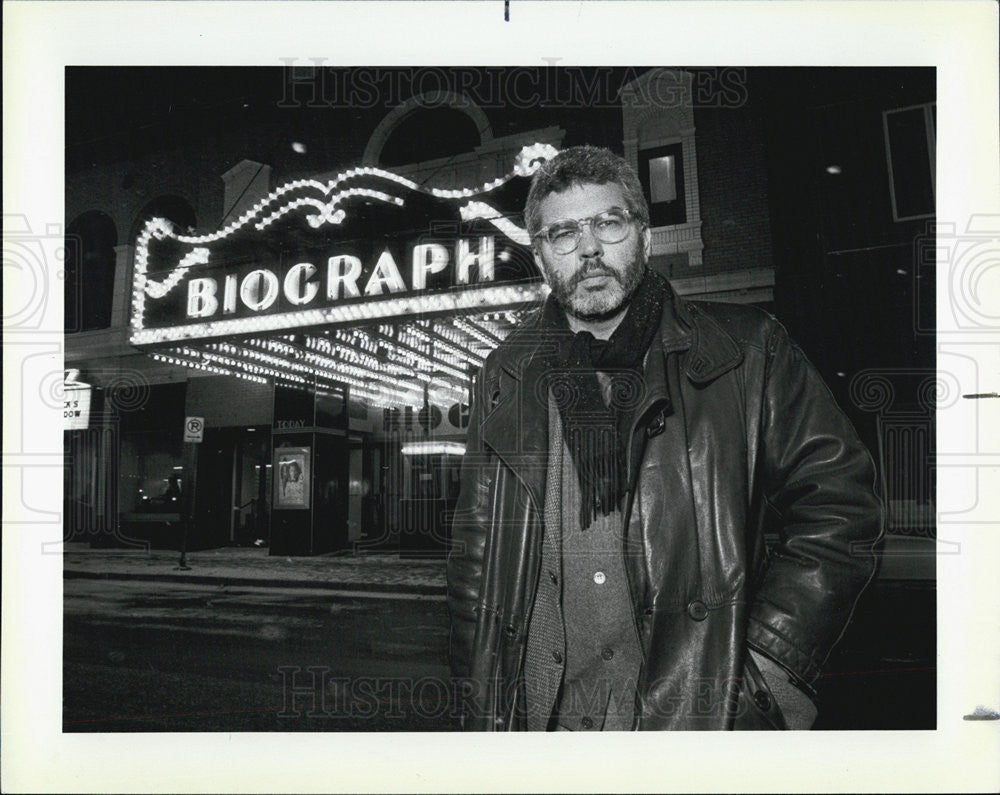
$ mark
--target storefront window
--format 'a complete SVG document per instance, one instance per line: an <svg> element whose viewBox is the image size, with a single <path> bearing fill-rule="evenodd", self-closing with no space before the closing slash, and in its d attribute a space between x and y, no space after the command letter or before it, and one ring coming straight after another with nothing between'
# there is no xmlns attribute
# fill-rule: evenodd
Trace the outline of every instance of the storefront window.
<svg viewBox="0 0 1000 795"><path fill-rule="evenodd" d="M160 434L137 434L123 442L123 469L128 470L123 478L122 509L124 513L181 513L183 497L190 487L190 478L184 470L181 443L167 444Z"/></svg>
<svg viewBox="0 0 1000 795"><path fill-rule="evenodd" d="M127 518L134 518L135 514L177 513L181 511L184 497L191 488L191 475L185 469L183 434L185 391L186 384L150 385L145 391L130 393L130 400L110 398L109 402L115 405L121 431L120 484L119 512Z"/></svg>

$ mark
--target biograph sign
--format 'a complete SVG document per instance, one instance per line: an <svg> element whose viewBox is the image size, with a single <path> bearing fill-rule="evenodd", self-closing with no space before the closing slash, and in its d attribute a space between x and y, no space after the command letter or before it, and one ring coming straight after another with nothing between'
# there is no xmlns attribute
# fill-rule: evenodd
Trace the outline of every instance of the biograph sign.
<svg viewBox="0 0 1000 795"><path fill-rule="evenodd" d="M493 236L482 236L474 242L460 237L453 247L444 243L417 243L404 249L406 267L402 267L393 252L394 246L388 241L374 262L364 262L358 254L339 252L330 256L323 262L302 261L274 268L256 267L248 272L190 278L187 285L185 319L250 316L266 312L276 306L288 312L305 307L330 306L352 299L369 298L495 282L495 244Z"/></svg>
<svg viewBox="0 0 1000 795"><path fill-rule="evenodd" d="M209 234L180 234L166 219L149 219L137 240L131 316L131 342L144 345L319 326L416 317L439 313L470 313L515 307L537 299L541 278L530 254L530 242L520 219L530 176L554 150L538 145L522 150L511 174L475 188L452 190L425 188L406 178L378 168L359 168L344 172L329 181L299 180L281 186L229 225Z"/></svg>

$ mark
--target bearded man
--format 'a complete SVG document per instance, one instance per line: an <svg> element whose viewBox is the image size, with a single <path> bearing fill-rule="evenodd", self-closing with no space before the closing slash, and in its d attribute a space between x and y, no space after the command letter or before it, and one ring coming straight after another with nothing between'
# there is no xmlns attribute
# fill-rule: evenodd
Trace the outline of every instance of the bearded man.
<svg viewBox="0 0 1000 795"><path fill-rule="evenodd" d="M452 670L465 694L465 728L480 730L570 730L810 728L816 716L813 684L875 569L874 547L881 534L881 513L871 458L813 367L772 317L752 307L678 299L665 279L645 266L651 249L648 208L638 178L624 160L605 149L576 146L543 164L534 176L524 212L535 259L552 291L544 305L488 357L477 380L448 569ZM764 531L777 533L777 545L766 549Z"/></svg>

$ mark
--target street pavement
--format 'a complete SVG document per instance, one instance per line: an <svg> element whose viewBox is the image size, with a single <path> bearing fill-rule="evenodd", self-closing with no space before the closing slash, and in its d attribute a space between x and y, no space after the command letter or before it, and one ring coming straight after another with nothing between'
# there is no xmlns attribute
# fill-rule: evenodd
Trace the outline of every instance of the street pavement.
<svg viewBox="0 0 1000 795"><path fill-rule="evenodd" d="M109 549L67 544L64 550L64 731L425 731L458 729L458 711L448 676L448 618L443 558L415 559L394 554L334 555L300 558L269 556L264 548L227 548L189 553L187 571L178 570L176 552ZM823 707L817 728L913 729L935 726L934 612L935 591L921 583L901 583L877 581L859 601L854 618L818 683Z"/></svg>
<svg viewBox="0 0 1000 795"><path fill-rule="evenodd" d="M278 559L257 548L201 551L187 555L190 571L178 571L176 552L93 549L68 545L64 551L64 730L68 732L161 731L444 731L458 729L458 710L447 672L448 614L444 594L444 561L404 559L396 555L334 556Z"/></svg>
<svg viewBox="0 0 1000 795"><path fill-rule="evenodd" d="M307 557L270 556L266 548L248 547L229 547L191 552L186 557L187 571L178 569L179 556L177 552L165 550L91 548L88 544L66 543L64 547L64 575L66 579L97 578L210 584L222 581L228 584L294 587L308 587L400 593L445 594L445 564L443 556L429 557L404 556L398 553L331 554Z"/></svg>

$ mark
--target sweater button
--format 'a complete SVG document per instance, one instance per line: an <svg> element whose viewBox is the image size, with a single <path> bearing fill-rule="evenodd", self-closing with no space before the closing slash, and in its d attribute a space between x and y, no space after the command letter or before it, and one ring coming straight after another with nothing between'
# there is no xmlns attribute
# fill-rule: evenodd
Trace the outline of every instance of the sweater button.
<svg viewBox="0 0 1000 795"><path fill-rule="evenodd" d="M693 600L687 607L688 614L694 621L702 621L707 617L708 613L707 608L703 602L699 600Z"/></svg>
<svg viewBox="0 0 1000 795"><path fill-rule="evenodd" d="M606 577L605 573L601 571L596 571L593 576L593 580L596 584L601 585L606 581Z"/></svg>
<svg viewBox="0 0 1000 795"><path fill-rule="evenodd" d="M614 655L614 650L606 646L601 652L601 656L603 660L608 661L612 659Z"/></svg>
<svg viewBox="0 0 1000 795"><path fill-rule="evenodd" d="M766 712L771 708L772 702L771 698L768 693L762 690L760 690L754 693L753 698L754 702L759 709Z"/></svg>
<svg viewBox="0 0 1000 795"><path fill-rule="evenodd" d="M589 717L585 717L581 720L581 724L584 729L592 729L594 724L592 719Z"/></svg>
<svg viewBox="0 0 1000 795"><path fill-rule="evenodd" d="M561 664L563 658L561 653L558 651L552 651L552 658L557 664Z"/></svg>
<svg viewBox="0 0 1000 795"><path fill-rule="evenodd" d="M549 571L548 574L550 580L553 585L558 585L558 577L553 571Z"/></svg>

